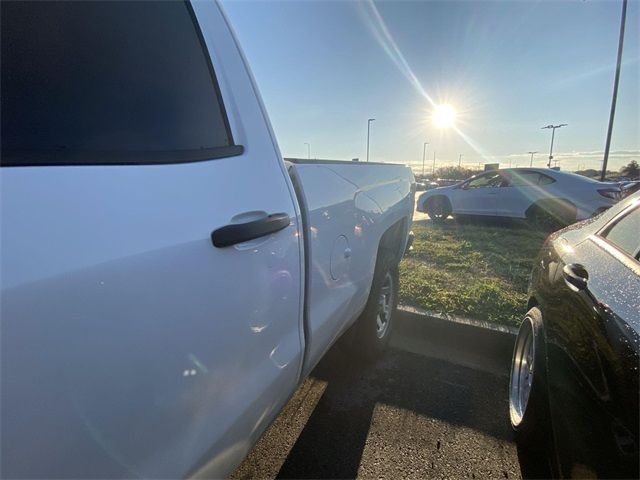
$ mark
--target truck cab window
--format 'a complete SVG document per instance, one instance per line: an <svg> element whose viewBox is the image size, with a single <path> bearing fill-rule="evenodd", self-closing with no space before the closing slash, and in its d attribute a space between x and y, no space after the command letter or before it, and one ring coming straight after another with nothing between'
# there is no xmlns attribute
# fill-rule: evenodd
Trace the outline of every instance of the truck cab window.
<svg viewBox="0 0 640 480"><path fill-rule="evenodd" d="M171 1L119 2L102 1L82 2L47 2L26 1L2 3L2 165L160 163L214 158L216 149L233 150L233 142L208 54L186 3Z"/></svg>

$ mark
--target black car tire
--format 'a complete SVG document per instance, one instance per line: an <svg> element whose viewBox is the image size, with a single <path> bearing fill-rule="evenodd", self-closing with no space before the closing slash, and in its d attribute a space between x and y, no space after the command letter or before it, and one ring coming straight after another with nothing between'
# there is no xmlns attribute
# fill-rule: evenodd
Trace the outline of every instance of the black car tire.
<svg viewBox="0 0 640 480"><path fill-rule="evenodd" d="M541 207L537 205L533 205L526 213L526 220L533 229L541 231L552 231L556 229L560 226L555 218Z"/></svg>
<svg viewBox="0 0 640 480"><path fill-rule="evenodd" d="M548 394L546 379L546 348L542 313L539 308L534 307L527 312L520 327L514 348L509 388L509 414L512 427L515 432L516 441L523 477L528 478L550 478L552 471L550 465L551 451L549 447L552 443ZM533 367L530 371L532 376L528 398L523 412L521 406L516 406L514 389L517 389L517 383L519 378L517 364L526 340L524 335L532 335L531 362Z"/></svg>
<svg viewBox="0 0 640 480"><path fill-rule="evenodd" d="M449 200L445 197L440 196L436 196L429 200L426 206L426 212L429 216L432 221L440 223L444 222L452 212L452 208Z"/></svg>
<svg viewBox="0 0 640 480"><path fill-rule="evenodd" d="M371 290L365 308L353 327L350 337L350 342L352 349L361 358L365 360L373 360L381 355L388 344L397 310L399 287L399 281L398 262L393 252L387 249L381 249L377 260ZM386 320L386 328L380 330L378 319L382 312L382 299L385 295L389 297L386 306L388 313Z"/></svg>
<svg viewBox="0 0 640 480"><path fill-rule="evenodd" d="M535 229L542 231L553 231L562 228L575 222L576 220L576 207L569 202L564 200L554 199L540 201L530 206L525 214L528 223Z"/></svg>

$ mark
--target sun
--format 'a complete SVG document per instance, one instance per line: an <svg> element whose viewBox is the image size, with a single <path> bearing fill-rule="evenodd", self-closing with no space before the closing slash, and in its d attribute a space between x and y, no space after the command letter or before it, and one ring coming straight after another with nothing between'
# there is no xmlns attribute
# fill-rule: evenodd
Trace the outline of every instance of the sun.
<svg viewBox="0 0 640 480"><path fill-rule="evenodd" d="M435 126L439 128L448 128L452 126L455 122L456 118L456 110L451 105L447 104L443 104L435 107L432 116L432 120Z"/></svg>

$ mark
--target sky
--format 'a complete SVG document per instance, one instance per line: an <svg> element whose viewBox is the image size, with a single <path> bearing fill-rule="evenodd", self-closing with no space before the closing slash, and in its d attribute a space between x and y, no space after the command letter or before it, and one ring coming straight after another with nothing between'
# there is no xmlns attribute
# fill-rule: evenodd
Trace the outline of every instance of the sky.
<svg viewBox="0 0 640 480"><path fill-rule="evenodd" d="M554 158L562 169L601 168L611 102L621 14L621 0L535 1L337 1L319 0L277 1L226 0L222 3L253 70L284 157L307 158L307 141L314 159L366 159L367 118L377 119L371 124L370 161L408 163L421 173L424 143L428 141L426 173L432 168L434 151L437 166L459 164L472 168L485 163L498 163L502 166L529 166L530 151L536 151L533 166L544 166L548 160L551 132L540 127L550 124L569 124L555 132ZM640 160L640 73L639 0L628 2L623 62L608 168L616 170L633 159ZM458 114L453 128L437 128L431 119L435 107L444 103L453 106Z"/></svg>

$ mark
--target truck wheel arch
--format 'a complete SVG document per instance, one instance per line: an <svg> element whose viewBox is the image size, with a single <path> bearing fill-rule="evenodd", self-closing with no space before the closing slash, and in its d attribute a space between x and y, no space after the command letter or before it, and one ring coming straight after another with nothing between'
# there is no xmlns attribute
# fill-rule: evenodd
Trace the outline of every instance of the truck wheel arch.
<svg viewBox="0 0 640 480"><path fill-rule="evenodd" d="M406 246L406 240L408 233L408 220L406 217L399 220L389 227L383 234L380 240L377 251L376 259L380 258L381 252L391 252L394 257L394 261L398 263L404 254Z"/></svg>

